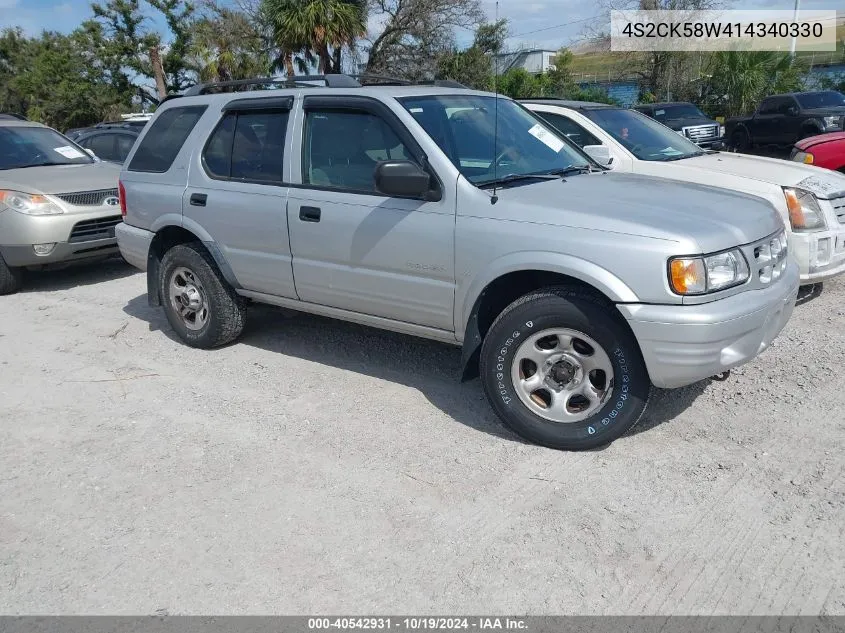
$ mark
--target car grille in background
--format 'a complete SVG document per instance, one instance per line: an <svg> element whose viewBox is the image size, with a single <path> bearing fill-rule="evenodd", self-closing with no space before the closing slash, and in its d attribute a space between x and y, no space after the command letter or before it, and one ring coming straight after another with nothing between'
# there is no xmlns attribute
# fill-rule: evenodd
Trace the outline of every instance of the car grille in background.
<svg viewBox="0 0 845 633"><path fill-rule="evenodd" d="M74 243L113 238L115 237L115 226L123 220L120 215L83 221L76 224L72 230L69 242Z"/></svg>
<svg viewBox="0 0 845 633"><path fill-rule="evenodd" d="M118 198L118 189L107 189L105 190L100 190L70 193L56 194L56 197L74 206L99 206L103 204L107 198Z"/></svg>
<svg viewBox="0 0 845 633"><path fill-rule="evenodd" d="M684 127L683 130L684 134L693 142L707 141L718 137L719 131L719 125L703 125L701 126L696 126Z"/></svg>
<svg viewBox="0 0 845 633"><path fill-rule="evenodd" d="M837 198L833 199L832 198L831 202L835 214L840 224L845 224L845 196Z"/></svg>
<svg viewBox="0 0 845 633"><path fill-rule="evenodd" d="M752 272L755 273L760 283L766 285L779 278L785 271L787 264L788 247L785 232L780 233L753 246L754 267Z"/></svg>

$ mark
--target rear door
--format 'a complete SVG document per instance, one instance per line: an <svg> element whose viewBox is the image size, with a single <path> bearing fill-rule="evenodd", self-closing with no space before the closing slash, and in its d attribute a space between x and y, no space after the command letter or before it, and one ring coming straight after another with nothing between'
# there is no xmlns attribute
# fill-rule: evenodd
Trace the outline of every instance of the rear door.
<svg viewBox="0 0 845 633"><path fill-rule="evenodd" d="M188 184L183 197L183 214L186 220L197 224L213 238L238 283L245 289L279 297L296 298L292 273L286 211L288 188L284 175L286 164L285 147L293 97L237 98L225 106L218 122L204 144L200 144L192 159Z"/></svg>
<svg viewBox="0 0 845 633"><path fill-rule="evenodd" d="M766 144L776 142L772 139L776 138L776 125L781 116L779 112L779 107L782 101L780 97L771 97L763 100L750 123L751 128L752 142Z"/></svg>

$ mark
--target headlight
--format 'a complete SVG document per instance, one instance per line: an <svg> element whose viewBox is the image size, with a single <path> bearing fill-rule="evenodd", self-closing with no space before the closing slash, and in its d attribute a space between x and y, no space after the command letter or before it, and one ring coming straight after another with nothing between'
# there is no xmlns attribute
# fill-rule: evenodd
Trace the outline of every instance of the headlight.
<svg viewBox="0 0 845 633"><path fill-rule="evenodd" d="M810 153L798 151L791 156L791 160L797 162L808 164L813 164L814 160L814 155Z"/></svg>
<svg viewBox="0 0 845 633"><path fill-rule="evenodd" d="M696 257L682 257L672 258L669 262L669 274L670 284L674 292L683 295L698 295L714 292L742 284L748 280L750 273L748 264L742 252L738 248L728 251L711 255Z"/></svg>
<svg viewBox="0 0 845 633"><path fill-rule="evenodd" d="M719 128L719 137L722 138L725 136L725 127L724 125L720 125Z"/></svg>
<svg viewBox="0 0 845 633"><path fill-rule="evenodd" d="M823 118L824 124L827 129L836 128L838 129L840 126L840 116L828 116Z"/></svg>
<svg viewBox="0 0 845 633"><path fill-rule="evenodd" d="M790 222L793 230L798 231L808 231L821 229L826 226L823 213L814 195L807 191L795 188L784 188L784 192L789 213Z"/></svg>
<svg viewBox="0 0 845 633"><path fill-rule="evenodd" d="M17 212L33 216L56 215L64 213L63 209L54 203L48 200L45 196L6 190L0 190L0 210L7 208Z"/></svg>

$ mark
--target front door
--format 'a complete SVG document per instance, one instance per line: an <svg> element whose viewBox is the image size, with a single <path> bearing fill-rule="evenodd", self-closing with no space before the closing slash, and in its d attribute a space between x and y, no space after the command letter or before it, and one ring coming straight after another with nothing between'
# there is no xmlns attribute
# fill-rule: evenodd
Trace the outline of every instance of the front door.
<svg viewBox="0 0 845 633"><path fill-rule="evenodd" d="M383 104L372 99L323 96L305 98L302 128L303 147L300 184L291 187L288 208L293 267L297 293L303 301L452 332L455 285L454 256L455 207L453 187L435 186L441 192L439 201L388 197L375 190L373 174L377 162L385 160L411 160L420 164L421 151L400 120Z"/></svg>
<svg viewBox="0 0 845 633"><path fill-rule="evenodd" d="M262 99L242 100L244 110L227 109L200 155L193 160L189 182L183 198L183 214L187 229L193 223L209 234L221 251L239 284L245 289L288 298L296 298L292 273L286 213L288 187L283 182L283 159L290 104L277 98L262 103Z"/></svg>

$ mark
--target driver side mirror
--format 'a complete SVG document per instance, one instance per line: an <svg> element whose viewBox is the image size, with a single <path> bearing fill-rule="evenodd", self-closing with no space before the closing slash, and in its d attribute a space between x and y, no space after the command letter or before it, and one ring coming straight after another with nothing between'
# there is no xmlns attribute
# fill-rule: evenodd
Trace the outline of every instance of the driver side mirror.
<svg viewBox="0 0 845 633"><path fill-rule="evenodd" d="M585 153L602 166L606 167L610 167L613 161L609 147L602 145L586 145L582 148Z"/></svg>
<svg viewBox="0 0 845 633"><path fill-rule="evenodd" d="M375 168L374 173L375 188L378 192L389 196L417 198L426 198L431 189L431 179L429 174L413 162L404 160L389 160L379 162Z"/></svg>
<svg viewBox="0 0 845 633"><path fill-rule="evenodd" d="M794 105L790 105L787 110L788 115L791 116L797 116L799 113L798 107Z"/></svg>

